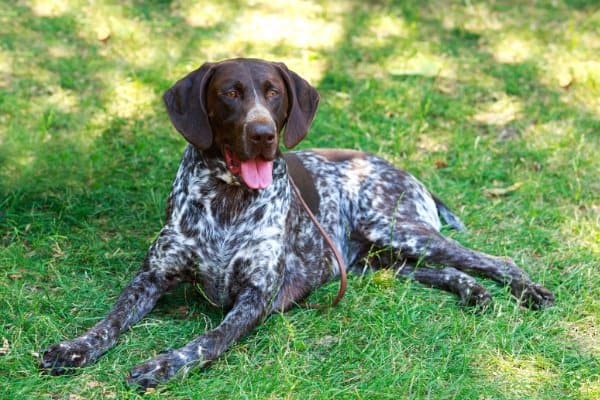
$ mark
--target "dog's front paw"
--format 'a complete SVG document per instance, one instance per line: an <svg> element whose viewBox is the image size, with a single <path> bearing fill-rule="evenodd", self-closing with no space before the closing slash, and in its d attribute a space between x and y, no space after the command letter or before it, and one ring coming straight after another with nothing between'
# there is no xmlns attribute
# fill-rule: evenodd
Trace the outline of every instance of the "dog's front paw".
<svg viewBox="0 0 600 400"><path fill-rule="evenodd" d="M129 373L127 379L127 383L132 386L136 386L142 389L151 388L155 387L159 384L168 380L176 374L180 367L177 364L171 353L164 353L149 361L135 366Z"/></svg>
<svg viewBox="0 0 600 400"><path fill-rule="evenodd" d="M513 286L513 293L519 300L521 304L529 308L536 310L553 306L555 299L553 294L547 289L539 284L530 282L520 285Z"/></svg>
<svg viewBox="0 0 600 400"><path fill-rule="evenodd" d="M71 369L81 367L92 361L90 345L80 340L74 340L61 342L51 346L44 351L40 363L40 368L44 369L52 375L60 375L70 371Z"/></svg>

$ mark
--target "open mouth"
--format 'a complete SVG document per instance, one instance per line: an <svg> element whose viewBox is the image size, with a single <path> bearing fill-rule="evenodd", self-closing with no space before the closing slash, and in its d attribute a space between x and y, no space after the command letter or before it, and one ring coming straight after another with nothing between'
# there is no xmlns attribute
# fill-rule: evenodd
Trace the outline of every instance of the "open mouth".
<svg viewBox="0 0 600 400"><path fill-rule="evenodd" d="M227 167L230 173L237 176L240 176L243 182L251 189L263 189L267 187L272 183L273 175L273 161L268 161L259 156L253 159L242 161L234 154L228 146L224 146L223 151Z"/></svg>

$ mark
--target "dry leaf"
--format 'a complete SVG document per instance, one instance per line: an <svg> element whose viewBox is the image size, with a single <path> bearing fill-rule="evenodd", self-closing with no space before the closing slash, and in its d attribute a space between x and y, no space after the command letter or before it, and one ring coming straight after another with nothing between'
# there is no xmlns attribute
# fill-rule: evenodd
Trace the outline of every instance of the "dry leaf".
<svg viewBox="0 0 600 400"><path fill-rule="evenodd" d="M574 79L571 73L567 71L563 71L558 74L558 83L560 87L564 89L568 89L572 84Z"/></svg>
<svg viewBox="0 0 600 400"><path fill-rule="evenodd" d="M504 188L484 188L483 191L486 196L493 197L505 196L518 189L523 185L523 182L516 182L514 184Z"/></svg>
<svg viewBox="0 0 600 400"><path fill-rule="evenodd" d="M439 169L444 168L448 166L447 162L443 160L437 160L433 162L435 163L434 164L437 169Z"/></svg>
<svg viewBox="0 0 600 400"><path fill-rule="evenodd" d="M3 338L2 346L0 348L0 356L2 356L8 354L10 350L10 348L8 340L5 338Z"/></svg>
<svg viewBox="0 0 600 400"><path fill-rule="evenodd" d="M107 25L99 25L96 29L95 31L96 35L96 39L104 43L106 43L110 38L112 33L110 29Z"/></svg>

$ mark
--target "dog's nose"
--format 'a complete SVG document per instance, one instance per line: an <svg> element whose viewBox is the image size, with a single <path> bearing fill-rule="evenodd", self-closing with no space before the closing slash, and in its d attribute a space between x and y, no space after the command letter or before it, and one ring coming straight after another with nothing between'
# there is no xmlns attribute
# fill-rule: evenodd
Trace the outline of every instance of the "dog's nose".
<svg viewBox="0 0 600 400"><path fill-rule="evenodd" d="M276 138L276 132L272 124L261 122L254 122L248 124L246 128L247 130L248 138L253 144L260 145L270 145L274 143Z"/></svg>

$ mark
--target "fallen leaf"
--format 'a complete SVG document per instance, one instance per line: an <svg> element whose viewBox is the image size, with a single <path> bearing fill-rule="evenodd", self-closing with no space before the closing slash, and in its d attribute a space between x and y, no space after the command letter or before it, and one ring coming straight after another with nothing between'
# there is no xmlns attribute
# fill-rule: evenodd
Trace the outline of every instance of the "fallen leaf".
<svg viewBox="0 0 600 400"><path fill-rule="evenodd" d="M505 196L515 191L520 188L523 184L523 182L516 182L514 184L504 188L485 188L484 187L483 192L486 196L493 197Z"/></svg>
<svg viewBox="0 0 600 400"><path fill-rule="evenodd" d="M574 80L573 76L572 75L569 71L563 71L558 74L558 83L560 87L564 89L568 89L572 84Z"/></svg>
<svg viewBox="0 0 600 400"><path fill-rule="evenodd" d="M437 169L446 168L448 165L446 161L442 160L437 160L433 162L435 163L434 164Z"/></svg>
<svg viewBox="0 0 600 400"><path fill-rule="evenodd" d="M10 350L10 348L8 340L5 338L3 338L2 346L0 348L0 356L2 356L8 354Z"/></svg>
<svg viewBox="0 0 600 400"><path fill-rule="evenodd" d="M96 28L96 39L102 42L102 43L106 43L110 38L112 33L110 29L107 25L101 25Z"/></svg>

